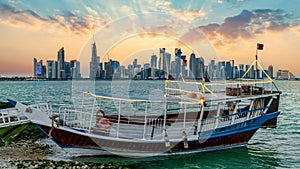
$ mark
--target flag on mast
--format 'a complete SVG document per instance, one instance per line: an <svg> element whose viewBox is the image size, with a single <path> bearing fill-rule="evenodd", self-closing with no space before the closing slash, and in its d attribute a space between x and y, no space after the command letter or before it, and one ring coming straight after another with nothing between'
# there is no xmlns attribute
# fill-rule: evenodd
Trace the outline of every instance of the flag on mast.
<svg viewBox="0 0 300 169"><path fill-rule="evenodd" d="M263 50L264 45L259 43L257 43L257 50Z"/></svg>

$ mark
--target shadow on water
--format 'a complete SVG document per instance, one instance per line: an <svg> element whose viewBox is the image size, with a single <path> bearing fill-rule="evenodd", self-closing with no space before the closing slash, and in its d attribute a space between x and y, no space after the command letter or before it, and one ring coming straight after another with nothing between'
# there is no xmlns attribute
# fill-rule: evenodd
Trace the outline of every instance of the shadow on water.
<svg viewBox="0 0 300 169"><path fill-rule="evenodd" d="M265 151L260 149L244 147L240 148L237 148L219 151L198 153L187 155L178 155L162 157L135 158L112 157L84 158L74 158L74 160L85 162L103 163L114 162L123 164L135 168L249 168L247 169L256 168L273 168L280 167L280 161L276 158L276 154L275 150L269 150Z"/></svg>

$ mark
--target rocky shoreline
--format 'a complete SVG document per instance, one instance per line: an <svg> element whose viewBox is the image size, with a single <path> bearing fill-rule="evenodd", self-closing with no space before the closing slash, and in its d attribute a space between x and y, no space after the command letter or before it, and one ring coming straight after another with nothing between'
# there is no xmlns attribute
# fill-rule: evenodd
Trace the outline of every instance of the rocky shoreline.
<svg viewBox="0 0 300 169"><path fill-rule="evenodd" d="M25 134L32 130L32 129L25 130L19 135L17 139L10 143L6 142L4 146L0 147L0 168L27 168L31 169L44 168L54 169L55 168L61 169L68 168L109 168L134 168L132 167L117 163L108 163L100 164L102 163L83 162L67 160L53 161L55 160L47 160L46 157L50 154L52 154L52 150L50 146L35 142L37 140L28 139L29 135Z"/></svg>

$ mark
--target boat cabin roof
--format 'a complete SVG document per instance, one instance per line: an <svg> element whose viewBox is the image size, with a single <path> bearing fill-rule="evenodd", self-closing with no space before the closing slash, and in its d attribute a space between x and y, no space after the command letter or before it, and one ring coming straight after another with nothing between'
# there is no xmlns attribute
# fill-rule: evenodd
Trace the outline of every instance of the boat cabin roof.
<svg viewBox="0 0 300 169"><path fill-rule="evenodd" d="M181 103L194 104L199 103L199 99L197 98L192 98L179 96L167 97L158 97L140 96L135 96L123 95L113 94L107 93L97 92L94 94L93 94L89 92L85 92L85 93L97 98L101 98L113 100L127 101L132 102L162 102L177 103Z"/></svg>

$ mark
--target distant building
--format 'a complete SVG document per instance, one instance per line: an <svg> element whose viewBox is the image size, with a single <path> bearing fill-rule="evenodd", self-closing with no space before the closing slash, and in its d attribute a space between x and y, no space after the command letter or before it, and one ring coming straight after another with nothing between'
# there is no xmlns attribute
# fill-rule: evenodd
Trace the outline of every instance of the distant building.
<svg viewBox="0 0 300 169"><path fill-rule="evenodd" d="M34 57L34 76L37 77L45 77L46 75L46 66L43 65L43 60L37 61L36 57L35 59Z"/></svg>
<svg viewBox="0 0 300 169"><path fill-rule="evenodd" d="M249 69L250 68L250 65L247 65L245 66L245 73L247 72L247 73L244 78L250 78L250 72L249 72L250 70ZM249 70L249 71L248 71ZM248 72L247 71L248 71Z"/></svg>
<svg viewBox="0 0 300 169"><path fill-rule="evenodd" d="M197 72L196 71L196 56L193 52L190 56L189 67L189 71L190 69L189 73L189 77L191 78L195 78Z"/></svg>
<svg viewBox="0 0 300 169"><path fill-rule="evenodd" d="M51 79L56 79L57 77L57 62L52 60L47 60L46 73L47 71L46 76L46 78Z"/></svg>
<svg viewBox="0 0 300 169"><path fill-rule="evenodd" d="M227 61L225 67L226 75L226 79L233 79L234 77L234 73L233 75L234 71L233 73L234 65L234 60L229 60L231 61Z"/></svg>
<svg viewBox="0 0 300 169"><path fill-rule="evenodd" d="M218 74L217 78L221 80L224 80L226 78L225 73L225 61L221 61L219 62L218 63Z"/></svg>
<svg viewBox="0 0 300 169"><path fill-rule="evenodd" d="M70 62L70 66L71 78L73 79L77 79L81 78L80 66L80 62L76 60L71 60Z"/></svg>
<svg viewBox="0 0 300 169"><path fill-rule="evenodd" d="M295 75L294 77L293 73L288 70L278 70L277 75L277 79L280 80L295 80Z"/></svg>
<svg viewBox="0 0 300 169"><path fill-rule="evenodd" d="M95 41L92 45L92 54L90 64L90 72L89 77L91 80L95 80L97 77L97 73L98 75L99 69L100 57L97 56L97 50Z"/></svg>
<svg viewBox="0 0 300 169"><path fill-rule="evenodd" d="M120 67L120 63L117 61L112 60L110 59L109 61L104 63L105 77L103 78L108 79L110 79L108 80L115 78L115 79L119 79L121 76L119 68Z"/></svg>
<svg viewBox="0 0 300 169"><path fill-rule="evenodd" d="M244 74L245 73L244 64L239 64L239 74L238 78L242 78L242 77Z"/></svg>
<svg viewBox="0 0 300 169"><path fill-rule="evenodd" d="M167 52L165 52L164 59L164 64L163 62L164 66L163 70L167 73L171 72L170 71L171 66L170 68L171 58L171 54Z"/></svg>
<svg viewBox="0 0 300 169"><path fill-rule="evenodd" d="M273 67L274 66L270 65L268 67L268 75L272 78L274 78L273 71Z"/></svg>
<svg viewBox="0 0 300 169"><path fill-rule="evenodd" d="M151 63L151 68L157 68L157 56L153 54L151 57L151 58L150 65Z"/></svg>
<svg viewBox="0 0 300 169"><path fill-rule="evenodd" d="M133 62L133 66L134 68L138 67L138 63L137 59L134 59Z"/></svg>
<svg viewBox="0 0 300 169"><path fill-rule="evenodd" d="M35 57L33 60L33 68L34 66L33 71L33 75L36 76L36 72L37 64L37 59Z"/></svg>
<svg viewBox="0 0 300 169"><path fill-rule="evenodd" d="M262 72L262 79L267 78L266 74L269 75L268 70L264 70L265 73ZM265 74L265 73L267 73Z"/></svg>
<svg viewBox="0 0 300 169"><path fill-rule="evenodd" d="M205 65L204 58L202 57L198 58L196 58L195 69L196 69L195 72L195 78L198 79L203 79L203 77L207 77L207 75L205 75L205 67L204 63Z"/></svg>
<svg viewBox="0 0 300 169"><path fill-rule="evenodd" d="M58 67L57 71L58 73L56 74L58 74L57 78L60 79L64 79L66 78L65 71L65 60L64 47L63 47L58 51L57 58Z"/></svg>
<svg viewBox="0 0 300 169"><path fill-rule="evenodd" d="M254 66L252 66L249 72L249 78L254 79L255 77L255 73Z"/></svg>

